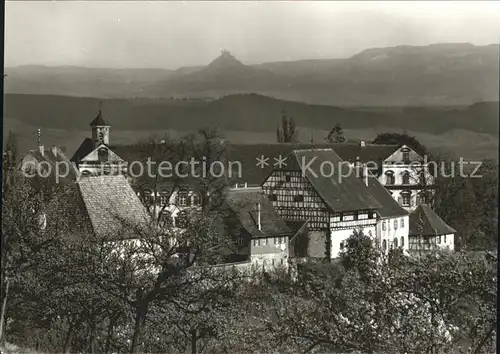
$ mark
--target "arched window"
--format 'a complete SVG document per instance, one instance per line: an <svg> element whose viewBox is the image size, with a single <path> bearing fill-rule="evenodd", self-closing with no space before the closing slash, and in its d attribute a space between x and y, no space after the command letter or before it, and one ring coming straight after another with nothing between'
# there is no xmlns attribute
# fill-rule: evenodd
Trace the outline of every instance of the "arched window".
<svg viewBox="0 0 500 354"><path fill-rule="evenodd" d="M386 180L386 185L394 185L395 183L394 171L390 171L390 170L385 172Z"/></svg>
<svg viewBox="0 0 500 354"><path fill-rule="evenodd" d="M398 239L396 238L395 237L393 242L394 244L394 248L398 248Z"/></svg>
<svg viewBox="0 0 500 354"><path fill-rule="evenodd" d="M410 184L410 175L408 171L404 171L406 172L403 172L402 177L402 184L406 185Z"/></svg>
<svg viewBox="0 0 500 354"><path fill-rule="evenodd" d="M405 245L404 241L404 237L401 237L401 247L404 247L404 243Z"/></svg>
<svg viewBox="0 0 500 354"><path fill-rule="evenodd" d="M425 172L423 171L422 170L419 174L419 181L420 185L426 185L426 183Z"/></svg>
<svg viewBox="0 0 500 354"><path fill-rule="evenodd" d="M383 240L382 245L382 247L384 251L387 250L387 241L385 240Z"/></svg>

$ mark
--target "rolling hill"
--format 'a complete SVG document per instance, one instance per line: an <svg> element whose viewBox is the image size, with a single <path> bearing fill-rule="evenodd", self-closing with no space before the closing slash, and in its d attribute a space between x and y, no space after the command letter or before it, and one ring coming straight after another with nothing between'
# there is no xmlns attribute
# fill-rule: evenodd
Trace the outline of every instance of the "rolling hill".
<svg viewBox="0 0 500 354"><path fill-rule="evenodd" d="M434 108L411 107L399 108L352 109L321 105L313 105L276 99L255 94L230 95L214 101L174 101L163 99L109 99L102 101L106 118L115 127L122 129L144 130L159 129L191 130L203 127L216 127L227 130L240 130L252 132L274 132L283 111L287 115L293 117L297 125L319 129L329 129L339 122L344 129L360 129L390 127L439 134L455 129L461 129L481 133L497 135L498 129L498 103L494 102L477 103L468 107ZM4 98L4 116L30 124L59 129L86 129L97 112L100 99L65 96L24 95L6 94Z"/></svg>
<svg viewBox="0 0 500 354"><path fill-rule="evenodd" d="M498 81L499 69L499 45L478 46L459 44L438 44L427 46L404 46L368 49L347 59L329 59L266 63L255 65L246 65L226 52L206 66L198 67L184 67L174 71L159 69L97 69L66 67L55 67L51 68L35 66L6 68L5 93L63 95L116 98L218 97L239 93L256 93L280 99L314 104L344 106L391 106L468 105L476 102L497 100L499 95Z"/></svg>
<svg viewBox="0 0 500 354"><path fill-rule="evenodd" d="M154 99L108 99L103 101L103 113L112 126L112 139L114 144L131 144L152 135L166 135L178 136L203 127L217 127L231 141L237 143L275 143L276 125L283 111L294 118L298 126L299 139L303 142L309 142L312 136L316 142L322 142L335 123L340 123L349 139L372 140L379 132L396 131L401 132L405 130L430 147L443 149L468 158L496 157L498 146L498 102L477 103L471 106L449 107L367 107L352 109L308 104L279 100L255 94L227 96L213 101L201 101ZM46 145L54 144L66 146L71 154L90 132L89 122L96 116L100 99L79 97L7 94L4 98L4 139L10 129L20 136L20 147L23 152L35 147L37 127L42 129L42 140Z"/></svg>

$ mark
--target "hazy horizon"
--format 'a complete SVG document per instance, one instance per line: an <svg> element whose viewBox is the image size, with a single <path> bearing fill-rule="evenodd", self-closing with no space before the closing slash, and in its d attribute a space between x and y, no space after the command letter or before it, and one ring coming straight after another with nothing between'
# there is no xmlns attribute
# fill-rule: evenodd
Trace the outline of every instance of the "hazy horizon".
<svg viewBox="0 0 500 354"><path fill-rule="evenodd" d="M218 56L222 49L226 49L245 64L295 60L347 58L368 48L391 47L401 45L421 46L439 43L470 43L476 45L498 44L500 31L500 2L193 2L110 2L7 1L5 20L5 66L33 65L56 66L79 66L95 68L152 68L175 69L180 67L205 65Z"/></svg>

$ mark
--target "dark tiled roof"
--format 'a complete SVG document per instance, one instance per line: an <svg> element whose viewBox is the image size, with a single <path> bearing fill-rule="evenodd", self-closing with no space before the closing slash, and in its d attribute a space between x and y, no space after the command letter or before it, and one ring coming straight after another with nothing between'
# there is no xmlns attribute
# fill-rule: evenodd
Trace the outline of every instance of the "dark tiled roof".
<svg viewBox="0 0 500 354"><path fill-rule="evenodd" d="M71 159L71 161L78 163L81 159L88 155L88 154L94 150L94 145L92 139L87 137L84 140L76 151L73 155Z"/></svg>
<svg viewBox="0 0 500 354"><path fill-rule="evenodd" d="M133 237L133 233L132 229L136 227L148 227L150 218L145 208L127 181L125 177L120 175L114 176L107 176L85 177L80 179L78 183L81 196L87 213L89 217L95 234L100 237L112 237L116 236Z"/></svg>
<svg viewBox="0 0 500 354"><path fill-rule="evenodd" d="M226 197L228 206L237 216L238 221L245 230L249 234L253 237L257 237L275 235L290 235L292 232L285 222L279 217L272 204L260 188L244 188L228 190ZM261 224L261 230L258 229L256 204L260 202Z"/></svg>
<svg viewBox="0 0 500 354"><path fill-rule="evenodd" d="M343 160L351 162L359 161L364 162L373 161L380 166L383 160L391 155L398 147L395 145L374 145L368 144L364 146L357 144L305 144L283 143L281 144L264 144L244 145L232 144L228 145L228 159L231 161L240 161L242 166L242 177L234 179L235 183L242 183L246 182L252 185L261 185L273 170L274 158L278 158L280 155L286 157L295 149L308 150L331 148ZM269 166L262 168L256 166L256 158L262 156L268 157Z"/></svg>
<svg viewBox="0 0 500 354"><path fill-rule="evenodd" d="M367 180L368 182L368 190L376 199L382 206L377 212L381 218L387 218L405 216L409 214L406 210L402 208L398 202L394 199L390 193L379 181L374 175L370 175ZM363 172L360 172L359 175L362 181L366 184L365 180L363 177Z"/></svg>
<svg viewBox="0 0 500 354"><path fill-rule="evenodd" d="M456 231L444 222L429 206L424 204L420 204L410 215L409 220L409 236L434 236L448 234L452 234L456 232Z"/></svg>
<svg viewBox="0 0 500 354"><path fill-rule="evenodd" d="M53 148L49 149L44 149L43 154L41 153L39 149L30 150L28 154L32 156L38 163L45 162L39 166L45 171L42 172L46 173L49 165L51 171L50 176L52 179L56 178L56 167L60 172L57 177L57 181L60 182L75 181L77 176L76 170L74 166L65 154L59 147L55 147L57 153L54 153ZM61 164L65 164L64 168ZM67 176L63 175L67 172ZM67 168L67 171L64 169Z"/></svg>
<svg viewBox="0 0 500 354"><path fill-rule="evenodd" d="M270 144L232 144L228 143L226 154L229 161L241 163L241 176L237 176L237 165L234 163L234 172L230 180L230 184L243 183L247 183L252 186L260 186L270 174L273 170L274 158L281 156L286 157L295 149L320 149L331 148L344 160L352 162L360 161L364 162L373 161L380 165L383 160L391 155L399 147L395 145L379 145L367 144L363 146L356 144L342 143L344 144L314 144L292 143ZM147 154L145 147L138 145L118 146L111 146L110 148L127 161L139 160L140 161L146 160ZM262 168L256 166L256 158L262 155L267 157L269 165ZM165 160L170 160L168 156Z"/></svg>
<svg viewBox="0 0 500 354"><path fill-rule="evenodd" d="M102 112L103 111L99 110L98 114L96 117L90 124L91 127L98 126L109 126L109 124L105 121L103 117Z"/></svg>
<svg viewBox="0 0 500 354"><path fill-rule="evenodd" d="M334 211L341 211L364 210L378 209L382 207L376 199L370 192L365 184L356 176L356 172L331 149L326 149L322 150L294 150L288 159L290 162L286 169L301 171L300 166L307 165L311 167L305 170L305 176L312 185L315 190L328 206ZM323 171L325 175L321 173L321 165L326 162L333 164L333 173L331 173L330 168L326 167Z"/></svg>

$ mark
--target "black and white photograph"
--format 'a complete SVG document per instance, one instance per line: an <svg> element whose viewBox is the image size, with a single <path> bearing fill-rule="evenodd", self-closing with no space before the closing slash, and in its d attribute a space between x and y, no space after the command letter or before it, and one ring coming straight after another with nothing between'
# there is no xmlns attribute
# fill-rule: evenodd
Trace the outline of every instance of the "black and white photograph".
<svg viewBox="0 0 500 354"><path fill-rule="evenodd" d="M0 332L0 354L139 354L490 354L497 353L497 323L500 1L39 1L9 0L3 1L3 115Z"/></svg>

